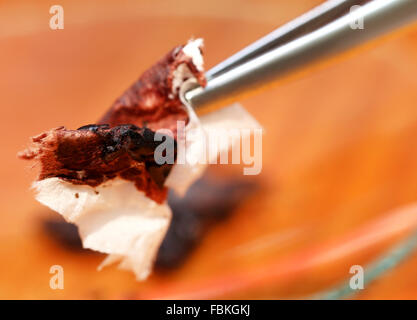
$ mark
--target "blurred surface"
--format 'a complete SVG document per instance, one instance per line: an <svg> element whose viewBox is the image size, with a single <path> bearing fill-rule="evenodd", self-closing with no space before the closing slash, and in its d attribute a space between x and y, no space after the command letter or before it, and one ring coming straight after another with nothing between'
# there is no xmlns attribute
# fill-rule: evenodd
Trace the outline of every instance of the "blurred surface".
<svg viewBox="0 0 417 320"><path fill-rule="evenodd" d="M211 230L184 265L172 272L156 272L144 283L135 282L133 274L111 267L97 273L96 268L104 256L78 253L63 248L46 236L39 223L47 211L35 201L29 186L36 173L24 162L17 160L16 153L25 147L29 137L44 130L62 125L72 128L95 122L112 101L148 67L174 46L194 36L204 37L206 46L205 54L207 69L249 43L321 2L317 0L272 1L118 1L78 0L58 1L65 9L65 30L49 30L50 1L0 1L0 96L2 103L0 114L2 145L0 192L2 206L0 240L0 298L81 299L182 297L189 298L299 298L309 296L346 280L352 265L366 265L406 236L417 224L416 212L417 188L417 79L417 26L406 29L384 42L298 78L284 79L278 87L241 102L265 128L263 143L263 170L259 178L261 191L249 199L242 199L241 205L231 217ZM354 298L417 298L417 254L412 254L408 259L363 290ZM57 263L65 269L65 290L51 290L49 268ZM234 177L241 174L241 168L221 168L214 169L213 176ZM399 209L404 205L413 205L406 213Z"/></svg>

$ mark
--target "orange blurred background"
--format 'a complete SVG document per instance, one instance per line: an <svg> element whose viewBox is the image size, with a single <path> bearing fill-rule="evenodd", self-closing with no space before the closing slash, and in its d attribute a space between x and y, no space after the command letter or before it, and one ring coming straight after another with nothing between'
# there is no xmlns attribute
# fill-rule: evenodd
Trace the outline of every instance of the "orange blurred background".
<svg viewBox="0 0 417 320"><path fill-rule="evenodd" d="M207 69L277 27L322 2L318 0L208 1L126 1L72 0L44 1L2 0L0 4L0 127L2 140L0 194L1 199L0 232L0 299L218 298L305 298L338 286L351 276L349 270L352 265L368 265L417 229L417 25L404 29L385 41L296 78L284 79L274 88L241 102L265 128L263 143L263 171L258 178L260 189L253 197L245 199L230 218L212 228L182 267L170 272L155 272L146 282L136 282L133 274L111 267L97 273L96 268L104 256L65 250L45 235L39 225L40 218L53 215L36 202L29 187L36 174L28 164L16 158L16 153L25 148L29 137L48 129L62 125L72 129L94 122L140 74L173 47L194 36L205 38L205 59ZM389 270L351 297L359 299L417 299L417 253L413 252L397 266ZM49 27L49 8L56 3L64 7L65 29L52 31ZM49 268L57 263L65 269L65 290L51 290ZM242 173L234 168L214 168L213 172L233 176Z"/></svg>

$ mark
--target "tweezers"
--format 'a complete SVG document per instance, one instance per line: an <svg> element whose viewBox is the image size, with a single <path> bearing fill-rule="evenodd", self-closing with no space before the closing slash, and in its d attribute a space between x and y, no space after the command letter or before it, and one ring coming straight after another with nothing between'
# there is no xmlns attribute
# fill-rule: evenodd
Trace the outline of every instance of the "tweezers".
<svg viewBox="0 0 417 320"><path fill-rule="evenodd" d="M207 83L205 88L196 85L191 87L183 93L182 99L188 103L199 113L205 113L225 106L251 93L267 87L277 79L291 72L330 56L338 54L413 22L417 20L417 0L329 0L294 20L282 26L215 66L206 73Z"/></svg>

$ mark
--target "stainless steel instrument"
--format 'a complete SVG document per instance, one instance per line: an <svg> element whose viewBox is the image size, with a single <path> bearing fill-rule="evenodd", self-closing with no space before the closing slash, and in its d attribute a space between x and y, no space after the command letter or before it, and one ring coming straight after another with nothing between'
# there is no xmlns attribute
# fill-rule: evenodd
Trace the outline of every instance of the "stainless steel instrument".
<svg viewBox="0 0 417 320"><path fill-rule="evenodd" d="M198 113L219 108L237 100L243 95L264 87L280 77L316 61L342 52L410 23L417 21L417 0L330 0L307 13L277 29L219 64L206 73L208 81L205 88L197 86L185 92L183 98L195 108Z"/></svg>

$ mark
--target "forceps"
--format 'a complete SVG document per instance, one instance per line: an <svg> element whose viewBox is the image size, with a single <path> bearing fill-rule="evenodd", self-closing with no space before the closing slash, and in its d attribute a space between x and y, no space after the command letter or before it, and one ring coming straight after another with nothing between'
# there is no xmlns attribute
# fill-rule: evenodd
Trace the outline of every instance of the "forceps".
<svg viewBox="0 0 417 320"><path fill-rule="evenodd" d="M296 19L284 25L218 64L206 73L207 81L207 86L203 88L197 85L190 88L181 97L199 113L208 112L236 101L243 96L263 89L280 77L307 65L322 59L345 51L417 20L417 0L329 0Z"/></svg>

